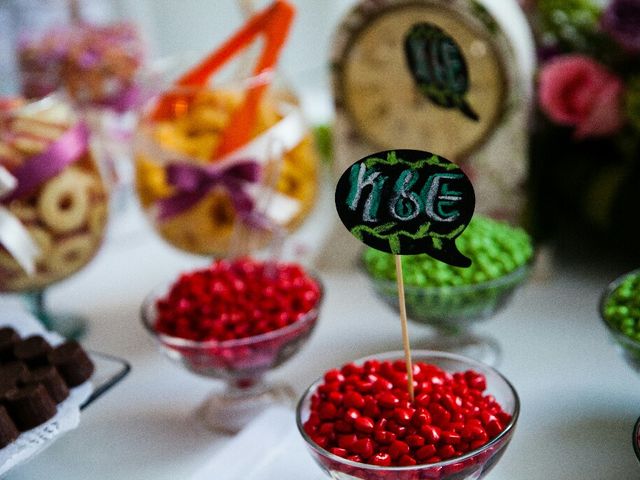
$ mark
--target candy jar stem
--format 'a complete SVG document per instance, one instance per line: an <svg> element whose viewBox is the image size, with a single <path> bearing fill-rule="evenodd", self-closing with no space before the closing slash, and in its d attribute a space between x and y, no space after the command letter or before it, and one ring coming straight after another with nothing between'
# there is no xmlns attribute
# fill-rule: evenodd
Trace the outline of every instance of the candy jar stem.
<svg viewBox="0 0 640 480"><path fill-rule="evenodd" d="M416 342L420 348L450 352L470 357L495 367L500 362L501 352L500 347L496 340L490 337L475 334L468 325L452 323L447 325L441 324L431 326L435 329L435 333L421 341Z"/></svg>
<svg viewBox="0 0 640 480"><path fill-rule="evenodd" d="M28 308L32 314L36 316L43 326L49 330L53 329L53 321L46 309L44 295L44 289L39 290L24 292L24 298Z"/></svg>
<svg viewBox="0 0 640 480"><path fill-rule="evenodd" d="M446 337L451 340L455 339L452 337L457 337L465 332L466 328L462 326L458 325L454 323L448 324L442 324L434 326L434 328L438 337Z"/></svg>
<svg viewBox="0 0 640 480"><path fill-rule="evenodd" d="M267 386L264 381L264 377L262 375L254 377L231 379L226 386L226 394L231 396L236 395L242 396L249 393L252 394L260 393L267 389Z"/></svg>
<svg viewBox="0 0 640 480"><path fill-rule="evenodd" d="M264 382L263 376L253 377L232 379L228 381L224 390L216 391L206 398L197 411L197 416L204 426L213 431L218 432L234 433L240 430L251 420L261 412L271 405L278 404L292 405L296 395L289 386L278 384L274 385Z"/></svg>
<svg viewBox="0 0 640 480"><path fill-rule="evenodd" d="M30 311L40 322L46 329L54 331L66 338L73 339L80 338L86 331L86 322L81 317L69 315L60 315L52 314L46 306L45 295L45 288L31 291L24 292L23 297L27 306Z"/></svg>

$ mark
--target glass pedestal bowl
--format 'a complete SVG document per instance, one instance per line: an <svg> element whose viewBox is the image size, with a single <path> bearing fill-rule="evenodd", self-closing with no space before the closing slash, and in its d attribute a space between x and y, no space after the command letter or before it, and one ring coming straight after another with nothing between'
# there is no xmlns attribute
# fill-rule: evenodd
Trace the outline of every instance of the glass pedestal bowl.
<svg viewBox="0 0 640 480"><path fill-rule="evenodd" d="M640 373L640 333L635 333L640 331L640 311L632 312L628 306L629 313L617 325L612 313L607 313L607 305L615 291L628 279L633 278L640 278L640 269L629 272L619 277L610 283L602 294L600 301L600 316L611 338L628 365L632 367L635 371ZM627 334L621 330L621 326L626 322L630 322L629 326L632 330ZM634 324L636 325L635 330L632 329Z"/></svg>
<svg viewBox="0 0 640 480"><path fill-rule="evenodd" d="M519 415L520 404L517 393L508 380L490 366L462 356L444 352L420 350L413 352L413 360L435 365L450 373L468 370L472 370L485 375L488 393L494 396L505 412L512 416L511 420L501 433L484 445L462 456L436 463L401 467L386 467L354 462L333 454L317 445L305 431L303 425L309 417L311 398L319 385L323 382L322 378L312 384L306 391L299 402L296 413L297 426L311 455L322 470L335 480L377 480L381 479L406 480L477 480L484 477L498 462L512 437ZM386 360L404 359L402 352L390 352L362 359L354 363L359 364L371 359Z"/></svg>
<svg viewBox="0 0 640 480"><path fill-rule="evenodd" d="M639 417L634 426L632 436L632 443L635 454L639 462L640 460L640 419Z"/></svg>
<svg viewBox="0 0 640 480"><path fill-rule="evenodd" d="M418 287L405 284L405 300L408 318L413 322L431 327L434 331L432 335L416 342L418 348L448 351L471 357L491 365L496 365L500 357L500 348L498 343L492 338L474 334L471 329L476 322L490 318L507 305L517 287L521 285L530 272L531 265L528 263L501 277L481 283L453 286L431 287ZM380 279L369 275L370 280L377 295L389 305L398 308L398 292L395 280Z"/></svg>
<svg viewBox="0 0 640 480"><path fill-rule="evenodd" d="M196 413L202 423L211 430L229 433L235 433L269 405L279 403L292 404L295 400L295 394L289 386L265 382L265 375L285 362L298 352L308 339L316 324L322 299L322 293L316 305L301 318L289 325L263 334L234 340L199 342L171 336L158 332L155 328L157 300L165 296L171 284L165 284L153 290L143 302L141 313L143 325L165 355L191 372L201 376L221 380L224 384L224 388L216 390L203 402Z"/></svg>

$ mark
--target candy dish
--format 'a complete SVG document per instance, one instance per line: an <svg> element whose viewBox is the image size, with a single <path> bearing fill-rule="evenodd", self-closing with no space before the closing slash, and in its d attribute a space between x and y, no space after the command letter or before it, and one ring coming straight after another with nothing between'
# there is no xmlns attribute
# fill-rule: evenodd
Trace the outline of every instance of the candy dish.
<svg viewBox="0 0 640 480"><path fill-rule="evenodd" d="M640 416L634 425L632 436L632 443L635 455L640 462Z"/></svg>
<svg viewBox="0 0 640 480"><path fill-rule="evenodd" d="M59 414L37 431L42 432L36 435L32 433L23 434L25 441L19 439L20 443L0 449L0 474L0 478L18 467L34 459L61 438L70 426L66 420L61 426L60 422L61 418ZM76 388L70 401L80 401L79 407L82 412L114 387L127 376L131 368L128 362L123 359L103 353L89 351L88 353L96 368L89 385L84 385ZM10 452L6 449L12 448Z"/></svg>
<svg viewBox="0 0 640 480"><path fill-rule="evenodd" d="M141 310L143 325L166 356L191 372L209 378L223 380L225 389L214 391L204 402L198 410L197 415L203 424L214 431L236 432L268 405L275 403L291 403L296 399L290 386L266 383L265 375L291 358L306 343L316 324L322 299L322 290L320 286L320 296L314 306L293 323L268 332L243 338L219 341L215 340L203 341L191 340L159 332L155 325L158 315L157 302L168 293L173 282L167 282L153 290L144 301Z"/></svg>
<svg viewBox="0 0 640 480"><path fill-rule="evenodd" d="M500 353L500 347L493 339L477 335L471 332L474 323L490 318L501 310L508 304L516 290L529 275L531 266L527 264L502 277L478 284L436 287L417 287L405 285L405 299L408 318L415 323L429 326L436 330L432 337L417 340L420 347L430 349L437 348L467 355L493 365L497 363ZM370 277L371 283L378 297L394 308L398 308L398 296L396 282Z"/></svg>
<svg viewBox="0 0 640 480"><path fill-rule="evenodd" d="M531 266L527 264L502 277L477 284L436 287L423 287L405 286L405 298L407 306L407 312L412 320L432 326L447 332L455 333L466 328L466 324L491 317L507 305L516 289L528 276ZM372 283L379 296L389 303L395 301L394 306L397 306L397 287L395 281L391 282L372 278Z"/></svg>
<svg viewBox="0 0 640 480"><path fill-rule="evenodd" d="M297 425L311 455L324 472L336 480L376 480L385 478L397 480L415 480L419 479L440 480L458 480L483 478L495 465L504 452L513 434L518 418L520 405L517 393L508 380L490 366L459 355L443 352L421 350L413 352L413 361L434 365L449 373L471 370L485 376L487 393L493 395L504 411L510 418L500 433L483 445L463 455L434 463L402 466L389 466L368 464L350 460L329 452L317 444L306 431L305 424L310 416L312 397L324 380L323 377L312 384L303 395L298 404L296 412ZM359 366L370 360L398 360L404 358L402 352L389 352L358 360L354 363Z"/></svg>
<svg viewBox="0 0 640 480"><path fill-rule="evenodd" d="M84 410L104 395L124 379L128 375L131 370L131 365L124 359L104 353L92 351L88 351L89 356L96 367L91 379L93 390L86 400L81 404L80 409Z"/></svg>
<svg viewBox="0 0 640 480"><path fill-rule="evenodd" d="M182 68L179 61L167 62L168 71L160 83L170 85L148 104L140 120L135 144L136 188L141 205L157 232L174 247L196 254L229 257L255 252L275 238L300 226L314 206L317 192L319 159L313 141L313 133L304 119L296 97L291 91L276 84L274 72L295 15L295 8L287 0L275 0L262 10L257 12L217 48L186 69ZM264 41L250 74L248 65L230 78L221 78L220 74L228 73L227 66L258 38Z"/></svg>
<svg viewBox="0 0 640 480"><path fill-rule="evenodd" d="M136 74L143 64L145 47L135 25L127 22L100 25L84 22L63 27L57 26L38 35L23 35L18 46L18 58L21 76L23 94L28 98L40 98L62 87L74 101L80 105L97 105L122 110L135 87Z"/></svg>
<svg viewBox="0 0 640 480"><path fill-rule="evenodd" d="M136 192L142 208L154 229L163 239L176 248L200 255L231 256L239 254L237 238L248 238L260 248L273 236L273 231L283 230L292 231L299 227L311 212L317 195L319 158L314 146L312 132L304 121L299 107L291 103L286 92L270 92L261 102L251 140L239 149L239 155L216 157L215 151L232 116L242 105L245 90L254 89L264 84L264 76L230 81L214 86L173 88L171 96L164 100L165 118L158 119L158 100L154 99L141 117L134 144ZM191 187L184 180L187 176L197 183L197 188Z"/></svg>
<svg viewBox="0 0 640 480"><path fill-rule="evenodd" d="M516 290L528 277L533 263L534 253L531 238L523 229L477 214L456 241L458 249L473 262L468 268L460 268L446 264L424 254L402 257L404 285L407 315L413 322L431 327L434 331L432 336L418 341L419 348L450 351L471 357L495 366L500 359L500 346L492 338L475 335L471 331L473 324L493 316L507 305ZM395 262L392 255L369 248L364 252L363 259L364 268L378 297L397 309L398 303Z"/></svg>
<svg viewBox="0 0 640 480"><path fill-rule="evenodd" d="M33 459L62 437L67 432L79 426L82 412L119 383L130 372L130 365L123 359L99 352L85 351L93 365L93 372L89 379L78 385L69 388L69 395L58 404L55 416L36 428L22 432L15 441L0 449L0 478L16 467ZM1 326L14 328L24 338L39 335L48 341L55 349L65 343L63 338L55 332L47 331L30 315L24 310L8 308L1 311L6 316ZM59 353L64 354L65 347ZM5 375L4 382L9 379ZM67 358L72 358L65 355L61 356Z"/></svg>
<svg viewBox="0 0 640 480"><path fill-rule="evenodd" d="M620 276L608 285L601 296L599 310L601 318L611 338L624 359L635 371L640 372L640 313L635 299L638 299L640 268Z"/></svg>

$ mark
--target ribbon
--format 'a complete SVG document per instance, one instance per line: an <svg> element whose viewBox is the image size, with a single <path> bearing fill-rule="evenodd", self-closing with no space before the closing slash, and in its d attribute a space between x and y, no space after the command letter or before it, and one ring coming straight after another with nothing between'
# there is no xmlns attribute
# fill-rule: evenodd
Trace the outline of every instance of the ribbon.
<svg viewBox="0 0 640 480"><path fill-rule="evenodd" d="M260 175L260 165L252 160L242 160L228 166L211 165L204 167L191 164L174 162L167 166L167 182L177 190L173 196L158 201L157 205L159 209L158 218L164 220L189 209L201 200L209 191L218 186L225 188L229 195L238 215L244 220L250 220L254 209L254 199L246 189L246 185L258 182Z"/></svg>
<svg viewBox="0 0 640 480"><path fill-rule="evenodd" d="M264 132L243 146L231 153L220 158L217 164L228 162L232 162L237 158L254 158L260 165L265 164L274 158L273 146L281 147L282 153L290 151L300 143L308 133L308 128L301 112L299 109L289 104L285 104L280 107L285 116L281 120Z"/></svg>
<svg viewBox="0 0 640 480"><path fill-rule="evenodd" d="M96 106L113 110L114 111L119 114L125 113L144 103L145 97L141 88L136 85L132 85L122 89L117 93L105 99L95 102Z"/></svg>
<svg viewBox="0 0 640 480"><path fill-rule="evenodd" d="M291 150L303 140L308 131L302 115L298 108L285 104L282 108L285 117L266 131L242 147L218 160L215 164L204 167L184 162L170 162L166 168L168 183L177 189L176 193L168 198L162 199L157 202L159 210L158 219L165 220L193 206L216 185L225 187L239 216L246 223L263 229L272 222L283 224L293 218L299 210L300 206L298 201L258 184L261 167L277 156ZM265 205L256 205L256 200L262 192ZM265 212L258 215L257 210Z"/></svg>
<svg viewBox="0 0 640 480"><path fill-rule="evenodd" d="M22 198L32 193L46 181L62 172L66 167L77 160L87 151L89 138L89 129L83 122L79 122L54 141L42 152L31 157L12 173L17 181L17 185L13 190L0 195L0 201L5 204L15 199Z"/></svg>
<svg viewBox="0 0 640 480"><path fill-rule="evenodd" d="M8 209L0 205L0 243L27 273L30 275L35 272L35 259L41 254L38 246L34 241L25 227ZM18 187L19 183L15 177L7 170L0 165L0 195L4 195L14 190Z"/></svg>

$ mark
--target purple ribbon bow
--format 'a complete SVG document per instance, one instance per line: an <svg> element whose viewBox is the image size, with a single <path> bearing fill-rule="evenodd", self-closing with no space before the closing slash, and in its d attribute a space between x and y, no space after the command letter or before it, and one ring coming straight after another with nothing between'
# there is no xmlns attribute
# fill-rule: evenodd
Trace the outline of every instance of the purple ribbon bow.
<svg viewBox="0 0 640 480"><path fill-rule="evenodd" d="M255 160L242 160L232 165L220 168L214 165L204 167L185 163L172 163L167 166L167 182L176 189L175 194L168 198L162 199L157 202L159 210L158 219L165 220L172 217L190 208L200 201L210 190L217 186L224 187L228 193L238 215L245 221L251 220L254 215L254 200L245 188L247 184L257 182L260 177L260 166Z"/></svg>
<svg viewBox="0 0 640 480"><path fill-rule="evenodd" d="M88 128L84 123L80 122L69 129L42 152L30 158L12 173L17 180L17 188L1 199L2 203L7 203L15 199L24 197L30 194L47 181L62 172L66 167L79 159L87 151L90 133Z"/></svg>
<svg viewBox="0 0 640 480"><path fill-rule="evenodd" d="M97 106L113 109L116 113L121 114L125 113L144 103L146 99L144 93L141 88L136 85L131 86L123 89L112 96L101 101L97 102Z"/></svg>

